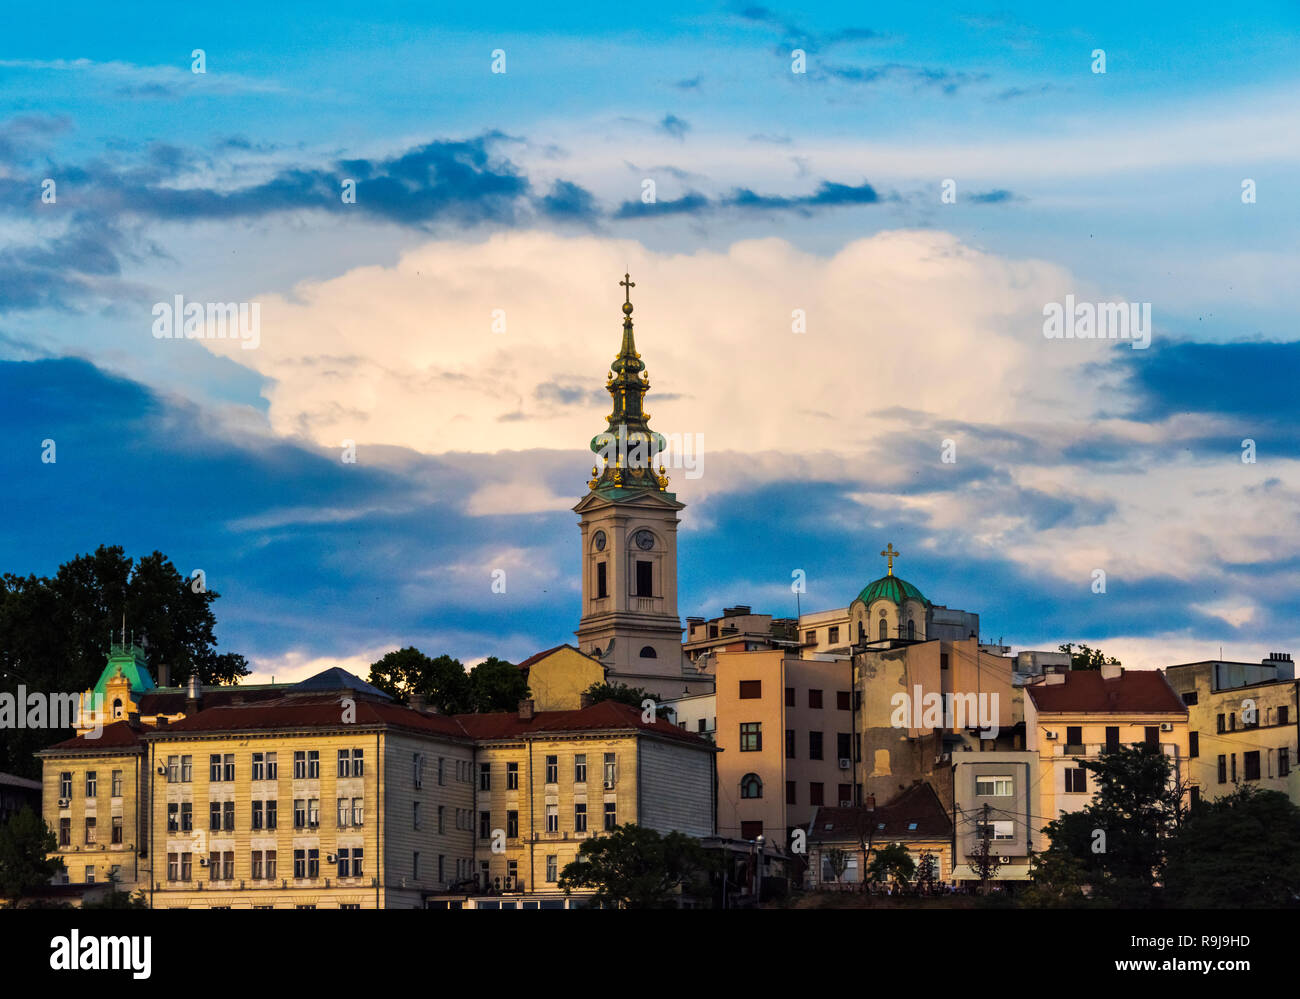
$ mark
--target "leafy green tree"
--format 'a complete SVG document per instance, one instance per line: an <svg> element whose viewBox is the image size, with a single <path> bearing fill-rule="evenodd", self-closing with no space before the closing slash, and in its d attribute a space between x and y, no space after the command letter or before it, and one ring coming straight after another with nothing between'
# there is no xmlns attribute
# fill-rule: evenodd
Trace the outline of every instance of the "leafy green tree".
<svg viewBox="0 0 1300 999"><path fill-rule="evenodd" d="M1092 802L1084 808L1051 821L1045 829L1050 839L1048 869L1059 874L1066 867L1053 863L1063 854L1077 861L1090 887L1090 899L1097 904L1140 909L1157 904L1168 838L1182 818L1181 803L1183 788L1172 781L1170 761L1156 747L1139 743L1102 754L1096 761L1080 761L1097 785Z"/></svg>
<svg viewBox="0 0 1300 999"><path fill-rule="evenodd" d="M400 703L408 703L412 694L422 694L432 706L447 714L470 712L470 680L461 662L447 655L431 658L412 646L387 653L371 665L368 682L387 693Z"/></svg>
<svg viewBox="0 0 1300 999"><path fill-rule="evenodd" d="M528 699L529 688L523 672L517 666L494 657L489 657L471 669L469 676L469 710L476 713L483 713L499 711L516 711L521 700Z"/></svg>
<svg viewBox="0 0 1300 999"><path fill-rule="evenodd" d="M916 863L905 846L900 843L893 843L878 848L867 869L867 879L879 883L888 883L892 881L897 887L911 881L916 869Z"/></svg>
<svg viewBox="0 0 1300 999"><path fill-rule="evenodd" d="M936 858L928 850L922 852L916 866L916 882L919 891L924 894L934 893L937 885L938 875Z"/></svg>
<svg viewBox="0 0 1300 999"><path fill-rule="evenodd" d="M675 831L662 835L651 829L628 822L607 834L585 840L579 849L578 858L563 869L558 884L568 894L577 889L594 889L593 901L601 905L640 909L671 908L683 887L697 888L714 865L696 839Z"/></svg>
<svg viewBox="0 0 1300 999"><path fill-rule="evenodd" d="M1231 794L1202 805L1186 821L1169 843L1164 881L1167 904L1180 907L1224 909L1261 908L1294 908L1300 906L1300 859L1294 847L1300 840L1300 810L1282 792L1257 790L1245 784Z"/></svg>
<svg viewBox="0 0 1300 999"><path fill-rule="evenodd" d="M1121 665L1120 661L1113 657L1108 657L1099 649L1094 649L1084 643L1067 643L1058 646L1059 651L1069 654L1071 658L1071 670L1098 670L1104 665Z"/></svg>
<svg viewBox="0 0 1300 999"><path fill-rule="evenodd" d="M611 684L601 682L592 684L584 693L590 697L593 704L608 700L629 705L641 710L646 700L653 702L655 707L655 718L664 718L669 710L666 706L658 704L658 700L642 688L634 688L621 683Z"/></svg>
<svg viewBox="0 0 1300 999"><path fill-rule="evenodd" d="M0 896L10 899L15 908L24 896L37 894L51 883L53 878L65 868L62 860L50 856L57 848L57 837L40 816L29 807L24 807L6 823L0 826Z"/></svg>

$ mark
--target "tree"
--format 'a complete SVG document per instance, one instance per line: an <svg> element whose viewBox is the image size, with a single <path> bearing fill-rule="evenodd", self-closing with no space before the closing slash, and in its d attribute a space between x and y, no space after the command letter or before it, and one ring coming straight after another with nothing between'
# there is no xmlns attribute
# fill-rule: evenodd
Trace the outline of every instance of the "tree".
<svg viewBox="0 0 1300 999"><path fill-rule="evenodd" d="M53 831L31 808L26 806L0 827L0 895L10 899L11 906L16 907L23 897L36 894L49 885L54 877L65 868L63 861L50 855L57 849L57 840Z"/></svg>
<svg viewBox="0 0 1300 999"><path fill-rule="evenodd" d="M368 681L402 703L408 703L412 694L421 694L444 714L452 714L470 711L470 680L461 662L447 655L432 659L413 646L387 653L371 666Z"/></svg>
<svg viewBox="0 0 1300 999"><path fill-rule="evenodd" d="M900 843L894 843L878 848L867 870L868 880L881 883L893 882L898 888L911 880L915 872L916 864L906 847Z"/></svg>
<svg viewBox="0 0 1300 999"><path fill-rule="evenodd" d="M109 891L101 900L93 902L83 902L82 909L148 909L148 904L142 890L138 889L130 894L119 889L116 875L109 873Z"/></svg>
<svg viewBox="0 0 1300 999"><path fill-rule="evenodd" d="M583 693L591 698L593 704L608 700L632 706L639 710L643 709L645 700L650 700L654 705L656 719L664 717L670 709L660 703L643 688L634 688L621 683L612 684L601 682L592 685Z"/></svg>
<svg viewBox="0 0 1300 999"><path fill-rule="evenodd" d="M977 824L979 837L976 852L970 858L972 867L979 877L981 895L988 896L991 881L1001 864L992 851L992 839L994 830L991 820L991 808L987 803L983 806L982 821Z"/></svg>
<svg viewBox="0 0 1300 999"><path fill-rule="evenodd" d="M1113 657L1106 657L1102 651L1081 643L1066 643L1058 646L1059 651L1069 654L1071 658L1071 670L1098 670L1104 665L1121 665L1120 661Z"/></svg>
<svg viewBox="0 0 1300 999"><path fill-rule="evenodd" d="M472 669L469 674L469 711L477 713L504 711L516 711L520 701L529 698L529 689L524 673L517 666L494 657L489 657Z"/></svg>
<svg viewBox="0 0 1300 999"><path fill-rule="evenodd" d="M834 878L837 883L841 881L848 864L848 853L844 850L834 846L823 851L822 856L825 862L830 868Z"/></svg>
<svg viewBox="0 0 1300 999"><path fill-rule="evenodd" d="M1259 908L1293 908L1300 905L1300 859L1293 848L1300 837L1300 810L1282 792L1257 790L1245 784L1231 794L1205 804L1193 813L1170 841L1164 879L1167 904L1180 907L1226 909Z"/></svg>
<svg viewBox="0 0 1300 999"><path fill-rule="evenodd" d="M923 851L917 863L916 876L918 891L923 894L930 894L935 891L937 883L937 866L935 857L928 851Z"/></svg>
<svg viewBox="0 0 1300 999"><path fill-rule="evenodd" d="M696 839L675 831L662 835L651 829L629 823L618 827L608 834L585 840L579 849L577 859L562 870L558 884L568 895L575 889L594 889L593 901L600 905L609 905L635 909L671 908L682 888L694 885L714 866Z"/></svg>
<svg viewBox="0 0 1300 999"><path fill-rule="evenodd" d="M1104 753L1095 761L1080 761L1096 782L1097 788L1092 802L1084 808L1051 821L1044 830L1050 838L1046 870L1058 872L1067 869L1081 871L1091 889L1090 899L1099 904L1139 909L1157 904L1168 838L1180 821L1183 787L1171 779L1171 764L1157 747L1140 743ZM1073 868L1055 862L1063 855L1078 862Z"/></svg>

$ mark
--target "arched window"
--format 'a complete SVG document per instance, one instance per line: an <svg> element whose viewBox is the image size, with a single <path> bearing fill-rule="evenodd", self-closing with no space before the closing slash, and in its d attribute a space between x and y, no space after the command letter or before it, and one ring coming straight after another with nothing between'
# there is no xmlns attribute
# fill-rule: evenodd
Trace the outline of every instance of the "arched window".
<svg viewBox="0 0 1300 999"><path fill-rule="evenodd" d="M865 630L863 621L859 620L857 629L858 643L861 644L865 642Z"/></svg>
<svg viewBox="0 0 1300 999"><path fill-rule="evenodd" d="M914 620L909 618L907 625L907 639L915 639L915 625Z"/></svg>
<svg viewBox="0 0 1300 999"><path fill-rule="evenodd" d="M881 641L888 639L888 627L886 618L882 617L879 621L879 632L878 636Z"/></svg>
<svg viewBox="0 0 1300 999"><path fill-rule="evenodd" d="M657 658L657 654L654 648L650 646L645 646L640 651L640 658L651 659Z"/></svg>
<svg viewBox="0 0 1300 999"><path fill-rule="evenodd" d="M747 799L754 799L762 797L762 782L756 773L748 773L740 781L741 797Z"/></svg>
<svg viewBox="0 0 1300 999"><path fill-rule="evenodd" d="M112 710L112 716L115 718L122 718L122 711L123 707L121 699L114 699Z"/></svg>

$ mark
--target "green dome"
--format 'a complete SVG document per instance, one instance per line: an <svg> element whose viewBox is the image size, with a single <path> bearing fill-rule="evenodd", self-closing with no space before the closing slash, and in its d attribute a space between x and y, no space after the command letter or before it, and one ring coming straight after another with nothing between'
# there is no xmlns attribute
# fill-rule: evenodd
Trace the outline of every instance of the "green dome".
<svg viewBox="0 0 1300 999"><path fill-rule="evenodd" d="M857 599L868 605L874 600L883 598L901 606L905 600L914 600L926 605L930 604L915 586L895 575L887 575L876 580L863 589L859 594Z"/></svg>

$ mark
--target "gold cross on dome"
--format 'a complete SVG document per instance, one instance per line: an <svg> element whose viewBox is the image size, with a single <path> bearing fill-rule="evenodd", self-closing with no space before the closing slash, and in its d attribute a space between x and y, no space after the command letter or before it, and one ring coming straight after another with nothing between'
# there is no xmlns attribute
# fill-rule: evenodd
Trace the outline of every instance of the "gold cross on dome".
<svg viewBox="0 0 1300 999"><path fill-rule="evenodd" d="M888 561L888 575L892 576L893 566L893 560L897 557L901 557L901 553L893 549L892 541L890 542L885 550L880 553L881 557L886 557Z"/></svg>
<svg viewBox="0 0 1300 999"><path fill-rule="evenodd" d="M627 272L623 281L619 282L620 286L625 287L625 304L630 304L630 288L635 287L635 283L630 281L630 275Z"/></svg>

